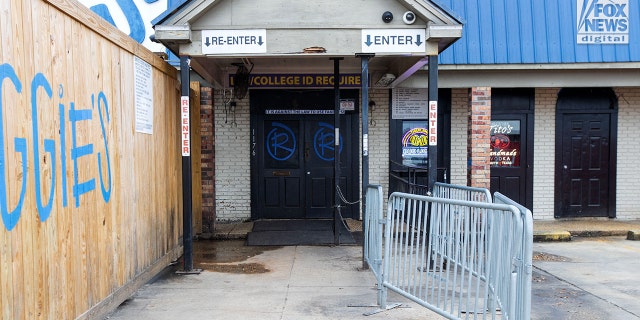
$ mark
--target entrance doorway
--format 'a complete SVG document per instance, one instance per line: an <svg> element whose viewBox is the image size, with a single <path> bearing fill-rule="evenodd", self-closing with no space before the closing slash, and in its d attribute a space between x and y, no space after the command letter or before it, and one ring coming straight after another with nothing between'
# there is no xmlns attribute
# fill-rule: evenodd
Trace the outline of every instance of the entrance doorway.
<svg viewBox="0 0 640 320"><path fill-rule="evenodd" d="M491 140L490 163L491 168L490 175L490 193L499 192L522 205L531 209L533 205L533 133L534 125L533 120L534 104L534 89L527 88L509 89L496 88L492 90Z"/></svg>
<svg viewBox="0 0 640 320"><path fill-rule="evenodd" d="M332 90L257 90L250 93L252 116L252 219L324 219L333 217L335 183L334 178L335 155L339 153L341 165L339 183L340 192L349 202L359 198L358 191L358 129L357 90L346 90L341 93L341 98L345 107L344 113L340 115L340 148L335 151L334 98ZM345 205L341 207L342 218L354 218L358 213L358 205Z"/></svg>
<svg viewBox="0 0 640 320"><path fill-rule="evenodd" d="M572 89L560 90L557 104L556 177L556 203L555 214L556 218L577 217L615 217L615 179L616 163L615 159L617 123L617 99L613 90L600 88L586 89Z"/></svg>

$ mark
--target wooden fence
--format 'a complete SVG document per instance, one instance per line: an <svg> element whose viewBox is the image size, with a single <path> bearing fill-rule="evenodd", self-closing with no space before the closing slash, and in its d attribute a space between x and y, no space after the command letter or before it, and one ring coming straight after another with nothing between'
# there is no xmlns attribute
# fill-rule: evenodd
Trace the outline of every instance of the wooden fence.
<svg viewBox="0 0 640 320"><path fill-rule="evenodd" d="M176 70L74 0L1 0L0 5L0 209L0 319L65 319L101 317L181 254L182 211L181 163L179 125L179 88Z"/></svg>

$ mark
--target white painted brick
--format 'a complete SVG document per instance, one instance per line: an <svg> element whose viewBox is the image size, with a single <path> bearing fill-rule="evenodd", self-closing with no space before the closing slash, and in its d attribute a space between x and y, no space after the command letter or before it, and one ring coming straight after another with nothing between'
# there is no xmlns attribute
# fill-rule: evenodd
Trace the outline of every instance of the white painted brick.
<svg viewBox="0 0 640 320"><path fill-rule="evenodd" d="M216 130L216 192L217 220L222 221L235 221L250 219L250 201L249 112L248 99L237 101L236 114L237 128L230 125L233 116L229 116L226 124L224 110L219 90L215 90L214 103ZM640 152L640 141L634 138L640 120L640 88L617 88L616 93L619 97L618 137L616 189L616 214L619 219L640 219L640 210L636 200L640 191L639 177L640 172L637 168L637 156ZM558 88L537 88L535 96L534 161L534 197L532 211L536 220L554 220L555 182L555 111ZM384 191L388 191L389 132L389 99L388 90L371 89L369 99L376 102L376 108L369 114L377 123L369 126L369 158L370 168L369 177L370 183L383 185ZM467 153L468 89L452 89L451 158L451 182L455 184L467 185Z"/></svg>
<svg viewBox="0 0 640 320"><path fill-rule="evenodd" d="M555 115L557 95L560 89L552 88L546 88L542 89L538 88L535 92L534 149L534 157L533 206L532 211L534 219L541 220L550 220L554 219L554 211L555 191L554 187L555 167Z"/></svg>
<svg viewBox="0 0 640 320"><path fill-rule="evenodd" d="M636 219L640 219L640 206L638 206L638 194L640 194L640 185L638 181L640 177L640 171L638 168L638 156L640 153L640 140L637 139L638 125L640 122L640 88L617 88L615 91L618 98L619 113L618 118L617 151L616 206L616 217L621 220Z"/></svg>
<svg viewBox="0 0 640 320"><path fill-rule="evenodd" d="M467 185L467 175L468 159L467 155L468 131L468 123L469 89L464 88L462 89L452 89L451 132L451 165L450 180L452 184Z"/></svg>

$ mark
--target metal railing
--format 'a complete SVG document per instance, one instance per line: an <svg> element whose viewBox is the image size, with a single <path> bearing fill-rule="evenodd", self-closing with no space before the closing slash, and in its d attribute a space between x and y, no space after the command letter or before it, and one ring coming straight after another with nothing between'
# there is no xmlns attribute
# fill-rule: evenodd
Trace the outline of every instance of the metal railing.
<svg viewBox="0 0 640 320"><path fill-rule="evenodd" d="M369 185L367 189L366 198L366 202L364 220L364 248L363 252L365 261L374 274L377 280L378 290L382 290L382 246L383 226L382 222L384 218L383 201L383 192L381 186ZM378 305L382 302L378 300Z"/></svg>
<svg viewBox="0 0 640 320"><path fill-rule="evenodd" d="M531 211L513 200L498 192L494 193L494 202L512 205L519 209L523 222L523 233L522 248L517 256L515 257L514 266L518 275L517 281L519 285L520 292L517 292L516 310L519 314L530 315L531 311L531 296L532 272L533 266L532 262L533 254L533 220Z"/></svg>
<svg viewBox="0 0 640 320"><path fill-rule="evenodd" d="M429 190L428 183L428 169L423 166L407 165L394 161L390 161L389 166L389 192L402 192L414 194L427 195ZM447 168L437 168L437 177L438 181L447 181Z"/></svg>
<svg viewBox="0 0 640 320"><path fill-rule="evenodd" d="M492 198L489 190L482 188L473 187L449 184L439 182L435 182L433 190L433 196L436 197L460 200L472 201L476 201L490 203L492 202Z"/></svg>
<svg viewBox="0 0 640 320"><path fill-rule="evenodd" d="M376 273L376 277L382 285L379 289L378 302L382 310L387 308L387 289L395 292L449 319L511 319L526 320L530 318L531 262L532 248L528 241L533 236L527 231L532 224L530 212L520 206L512 205L508 198L499 197L501 203L491 203L484 201L471 201L438 197L431 197L394 192L389 198L386 216L379 221L384 224L384 239L374 238L381 243L375 247L384 249L382 257L382 274ZM482 191L456 187L448 190ZM376 218L381 213L367 212ZM369 230L382 230L370 225ZM369 249L375 246L369 241Z"/></svg>

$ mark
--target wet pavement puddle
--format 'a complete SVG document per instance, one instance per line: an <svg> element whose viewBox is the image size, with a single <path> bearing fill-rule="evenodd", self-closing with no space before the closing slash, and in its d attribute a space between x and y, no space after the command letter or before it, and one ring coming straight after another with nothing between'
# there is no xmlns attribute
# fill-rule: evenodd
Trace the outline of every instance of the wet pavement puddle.
<svg viewBox="0 0 640 320"><path fill-rule="evenodd" d="M251 274L266 273L271 271L261 263L246 263L247 259L259 255L266 251L274 250L281 247L275 246L245 246L245 240L201 240L193 242L193 256L194 268L215 272L243 274Z"/></svg>

